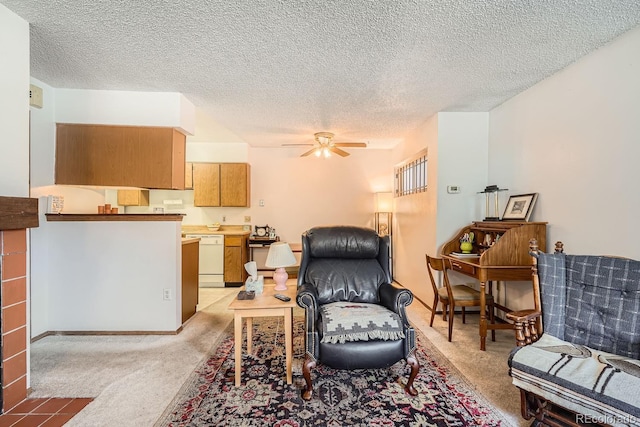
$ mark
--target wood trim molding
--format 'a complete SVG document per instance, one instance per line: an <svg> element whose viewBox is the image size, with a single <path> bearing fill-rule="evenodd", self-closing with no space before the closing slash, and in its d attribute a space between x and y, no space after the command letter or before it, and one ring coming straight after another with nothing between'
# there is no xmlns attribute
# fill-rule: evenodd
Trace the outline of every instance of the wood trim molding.
<svg viewBox="0 0 640 427"><path fill-rule="evenodd" d="M0 196L0 230L12 230L19 229L34 228L39 226L38 209L38 199L34 198L10 197Z"/></svg>
<svg viewBox="0 0 640 427"><path fill-rule="evenodd" d="M177 330L173 331L172 330L166 331L47 331L32 338L29 342L33 343L48 336L104 336L127 335L176 335L183 331L183 326L181 325Z"/></svg>
<svg viewBox="0 0 640 427"><path fill-rule="evenodd" d="M48 222L55 221L74 221L78 222L83 221L166 221L181 221L186 214L45 214L46 218Z"/></svg>

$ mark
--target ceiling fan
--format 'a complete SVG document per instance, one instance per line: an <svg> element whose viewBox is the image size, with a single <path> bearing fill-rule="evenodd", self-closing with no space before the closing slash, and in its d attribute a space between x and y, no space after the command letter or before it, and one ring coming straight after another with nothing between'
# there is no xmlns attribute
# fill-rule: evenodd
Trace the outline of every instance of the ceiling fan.
<svg viewBox="0 0 640 427"><path fill-rule="evenodd" d="M330 156L332 152L340 156L345 157L351 154L339 148L340 147L365 147L368 145L363 142L334 142L333 140L334 134L330 132L318 132L314 134L315 144L282 144L286 146L311 145L316 145L312 149L302 154L301 157L309 156L309 155L314 154L318 157L323 156L326 158Z"/></svg>

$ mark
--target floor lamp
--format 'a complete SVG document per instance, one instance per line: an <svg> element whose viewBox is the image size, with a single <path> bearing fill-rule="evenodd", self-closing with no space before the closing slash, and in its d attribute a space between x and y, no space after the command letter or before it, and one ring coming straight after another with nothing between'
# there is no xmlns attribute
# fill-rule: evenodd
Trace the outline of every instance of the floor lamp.
<svg viewBox="0 0 640 427"><path fill-rule="evenodd" d="M393 277L392 264L393 252L391 245L392 228L393 192L379 192L375 194L375 229L380 236L389 236L390 246L390 263L389 267L392 279Z"/></svg>

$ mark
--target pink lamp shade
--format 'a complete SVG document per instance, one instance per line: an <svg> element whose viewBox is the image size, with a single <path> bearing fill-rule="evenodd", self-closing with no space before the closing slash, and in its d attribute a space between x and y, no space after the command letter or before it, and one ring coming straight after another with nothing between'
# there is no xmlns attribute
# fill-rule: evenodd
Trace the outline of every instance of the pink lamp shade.
<svg viewBox="0 0 640 427"><path fill-rule="evenodd" d="M276 284L275 291L283 291L287 289L286 284L288 277L288 275L284 267L296 265L297 261L288 243L284 242L275 242L270 245L269 250L265 264L267 267L276 268L273 277Z"/></svg>

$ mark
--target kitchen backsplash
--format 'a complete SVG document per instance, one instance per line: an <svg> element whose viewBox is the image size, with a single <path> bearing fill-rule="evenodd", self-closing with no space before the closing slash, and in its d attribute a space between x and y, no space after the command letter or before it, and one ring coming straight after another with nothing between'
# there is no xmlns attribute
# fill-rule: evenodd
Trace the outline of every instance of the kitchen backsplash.
<svg viewBox="0 0 640 427"><path fill-rule="evenodd" d="M216 223L227 224L236 224L240 225L250 223L244 221L246 216L250 216L251 212L250 208L240 207L236 208L228 207L198 207L194 206L194 200L193 191L189 190L184 191L168 190L149 190L149 206L132 206L120 207L120 213L153 213L155 208L161 208L166 213L182 213L186 215L182 222L185 225L199 225ZM117 206L117 189L105 189L105 202ZM178 201L183 201L179 205Z"/></svg>

